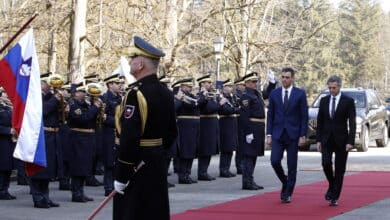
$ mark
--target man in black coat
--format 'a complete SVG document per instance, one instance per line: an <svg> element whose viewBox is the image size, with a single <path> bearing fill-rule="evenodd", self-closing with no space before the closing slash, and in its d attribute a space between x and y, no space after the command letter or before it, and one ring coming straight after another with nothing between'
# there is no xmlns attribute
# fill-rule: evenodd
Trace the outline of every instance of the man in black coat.
<svg viewBox="0 0 390 220"><path fill-rule="evenodd" d="M341 78L337 76L332 76L328 79L327 83L330 95L326 96L321 99L317 119L317 148L322 154L322 164L324 172L329 184L328 189L325 195L325 199L330 201L330 206L337 206L342 187L344 174L346 169L346 164L349 150L353 148L355 138L356 126L356 116L354 100L340 92L342 84ZM333 173L332 158L333 152L335 155L335 169Z"/></svg>
<svg viewBox="0 0 390 220"><path fill-rule="evenodd" d="M165 54L160 50L156 48L142 38L135 36L134 41L135 47L131 49L130 58L131 73L137 80L131 87L124 99L116 116L121 119L117 129L120 134L120 144L118 152L118 158L114 169L115 175L114 188L117 193L114 198L113 211L113 219L127 219L145 220L154 219L165 220L170 218L167 182L166 155L166 149L172 145L177 135L177 131L175 117L175 110L173 94L166 89L158 80L156 74L160 60ZM144 165L137 170L137 169L143 161Z"/></svg>
<svg viewBox="0 0 390 220"><path fill-rule="evenodd" d="M10 185L10 179L12 170L14 167L14 160L12 155L15 148L15 139L12 138L16 135L16 130L12 126L12 107L2 88L0 88L0 149L0 200L12 200L17 198L10 194L8 190Z"/></svg>
<svg viewBox="0 0 390 220"><path fill-rule="evenodd" d="M122 99L120 94L121 86L120 88L121 79L119 78L119 74L115 74L108 77L103 80L107 87L107 91L101 98L105 105L104 111L106 116L103 125L103 133L102 131L103 139L103 147L102 145L103 152L102 156L104 167L104 182L105 196L108 196L110 192L114 189L113 184L113 169L115 160L116 150L117 146L115 142L115 110L118 105L120 105Z"/></svg>
<svg viewBox="0 0 390 220"><path fill-rule="evenodd" d="M31 177L31 190L32 196L34 203L34 208L45 208L56 207L60 206L49 198L49 185L50 179L57 178L57 168L60 160L63 160L60 158L58 158L60 149L60 138L58 133L59 127L59 113L58 113L60 102L60 98L59 94L54 94L50 91L50 87L47 82L48 78L51 73L48 73L41 75L41 84L42 94L44 130L45 134L46 153L47 167L43 170L37 173Z"/></svg>

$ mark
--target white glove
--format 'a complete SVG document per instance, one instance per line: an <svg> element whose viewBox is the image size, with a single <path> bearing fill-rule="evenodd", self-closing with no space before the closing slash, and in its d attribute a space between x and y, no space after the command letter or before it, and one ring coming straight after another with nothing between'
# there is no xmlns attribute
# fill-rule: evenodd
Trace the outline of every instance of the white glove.
<svg viewBox="0 0 390 220"><path fill-rule="evenodd" d="M114 188L116 192L123 195L124 193L125 188L128 186L129 182L126 183L126 184L119 182L115 180L114 183Z"/></svg>
<svg viewBox="0 0 390 220"><path fill-rule="evenodd" d="M268 80L269 82L274 84L276 82L275 77L275 72L271 70L268 70L267 77L268 75Z"/></svg>
<svg viewBox="0 0 390 220"><path fill-rule="evenodd" d="M253 133L246 135L246 142L249 144L251 144L254 138Z"/></svg>

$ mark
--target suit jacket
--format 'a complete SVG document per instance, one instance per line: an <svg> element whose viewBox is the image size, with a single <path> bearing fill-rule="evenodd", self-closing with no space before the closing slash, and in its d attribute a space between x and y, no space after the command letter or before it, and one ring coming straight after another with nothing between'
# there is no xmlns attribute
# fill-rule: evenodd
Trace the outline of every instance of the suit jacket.
<svg viewBox="0 0 390 220"><path fill-rule="evenodd" d="M282 136L283 129L286 129L288 135L290 139L297 140L301 137L306 135L307 128L308 124L308 111L307 100L306 95L304 90L294 87L292 88L291 93L289 99L287 108L285 109L283 105L282 94L282 87L279 87L271 92L269 99L269 105L267 115L267 135L272 135L272 139L278 139Z"/></svg>
<svg viewBox="0 0 390 220"><path fill-rule="evenodd" d="M317 142L321 142L322 145L325 145L330 137L332 136L335 140L338 146L344 146L347 144L354 144L356 128L356 114L354 100L346 95L341 94L339 102L335 110L335 114L333 118L330 117L329 107L330 99L330 95L323 97L320 102L320 105L317 117Z"/></svg>

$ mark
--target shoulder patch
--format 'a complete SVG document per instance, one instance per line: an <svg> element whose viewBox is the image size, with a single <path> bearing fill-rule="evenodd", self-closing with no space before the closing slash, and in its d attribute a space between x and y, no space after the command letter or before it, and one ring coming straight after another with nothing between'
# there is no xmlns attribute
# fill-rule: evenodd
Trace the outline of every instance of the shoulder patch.
<svg viewBox="0 0 390 220"><path fill-rule="evenodd" d="M82 110L79 108L77 109L73 112L77 115L81 115L82 114Z"/></svg>
<svg viewBox="0 0 390 220"><path fill-rule="evenodd" d="M125 107L123 113L123 117L126 119L128 119L132 117L135 109L135 106L131 105L125 105Z"/></svg>
<svg viewBox="0 0 390 220"><path fill-rule="evenodd" d="M243 100L242 103L246 108L249 104L249 100Z"/></svg>

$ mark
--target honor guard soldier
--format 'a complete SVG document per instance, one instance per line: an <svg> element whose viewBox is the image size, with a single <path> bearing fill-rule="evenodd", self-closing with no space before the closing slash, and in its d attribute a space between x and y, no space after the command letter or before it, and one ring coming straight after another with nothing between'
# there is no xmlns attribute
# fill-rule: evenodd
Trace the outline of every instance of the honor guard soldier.
<svg viewBox="0 0 390 220"><path fill-rule="evenodd" d="M69 100L71 97L71 87L70 82L66 82L61 88L60 90L64 101L64 114L65 120L60 126L59 130L60 140L62 148L62 166L61 173L59 177L59 190L63 190L67 191L70 190L70 184L69 163L69 127L67 123L67 121L69 110Z"/></svg>
<svg viewBox="0 0 390 220"><path fill-rule="evenodd" d="M173 164L174 170L177 169L178 164L177 163L178 159L176 159L177 153L177 141L176 139L172 145L168 147L166 156L167 156L166 160L167 166L167 172L168 172L170 164L173 158ZM173 91L170 90L168 84L171 82L170 78L168 78L165 74L161 76L158 79L163 86L168 89L166 90L172 93ZM168 188L169 188L176 186L172 183L168 182Z"/></svg>
<svg viewBox="0 0 390 220"><path fill-rule="evenodd" d="M130 59L131 73L137 80L127 93L121 105L117 115L120 119L117 129L120 134L120 144L117 162L115 165L115 175L114 188L118 193L114 196L113 213L113 219L129 219L144 220L155 219L164 220L170 218L167 182L166 158L165 154L168 147L172 145L177 135L173 94L166 89L158 80L156 74L160 60L165 54L160 50L156 48L142 38L135 36L134 41L135 46L130 52Z"/></svg>
<svg viewBox="0 0 390 220"><path fill-rule="evenodd" d="M262 95L257 89L258 75L255 71L243 77L244 82L245 80L246 89L241 98L240 103L241 101L242 110L240 113L242 117L243 140L244 142L241 151L242 155L243 177L242 175L243 181L242 189L247 190L254 190L263 189L263 187L256 184L253 178L254 169L256 164L257 156L264 156L265 128L265 106L263 98L267 98L270 90L274 88L275 84L270 84L267 89L267 92Z"/></svg>
<svg viewBox="0 0 390 220"><path fill-rule="evenodd" d="M95 134L95 138L96 138L94 147L93 152L93 160L92 173L86 178L85 185L95 187L102 185L101 181L98 181L95 175L102 175L103 173L102 167L103 145L103 130L102 128L103 124L104 106L99 107L98 115L96 119ZM97 88L102 92L100 81L97 74L93 74L84 77L84 83L86 87L91 86ZM97 94L90 94L86 88L89 100L90 104L95 100L100 99L101 93Z"/></svg>
<svg viewBox="0 0 390 220"><path fill-rule="evenodd" d="M233 95L233 84L229 78L222 83L222 96L228 101L221 106L219 112L220 142L220 162L219 166L220 172L220 177L224 177L227 178L237 176L230 172L231 161L233 153L233 151L237 150L238 144L238 124L237 119L240 109L237 96Z"/></svg>
<svg viewBox="0 0 390 220"><path fill-rule="evenodd" d="M117 146L115 142L115 113L116 107L120 105L122 99L120 94L121 90L120 83L121 85L121 79L119 78L119 74L114 74L104 79L103 81L107 87L107 93L103 94L101 98L105 106L104 111L106 117L103 123L102 131L103 139L103 144L102 148L103 152L102 155L102 159L104 166L104 184L105 196L108 196L114 188L113 183L113 169L114 165Z"/></svg>
<svg viewBox="0 0 390 220"><path fill-rule="evenodd" d="M178 180L179 184L190 184L198 182L190 177L193 161L196 156L196 151L199 146L200 128L200 121L198 105L196 96L191 93L193 85L193 77L179 80L175 82L173 86L177 85L179 89L175 95L175 101L180 104L176 110L177 118L177 124L179 132L179 150L178 155L179 159Z"/></svg>
<svg viewBox="0 0 390 220"><path fill-rule="evenodd" d="M208 74L197 79L200 88L200 92L198 93L199 101L198 101L200 113L200 142L198 150L198 180L205 181L210 181L215 180L215 177L210 176L207 172L210 162L212 155L218 154L219 131L218 116L218 112L220 105L218 101L217 93L212 93L212 81L209 74Z"/></svg>
<svg viewBox="0 0 390 220"><path fill-rule="evenodd" d="M238 145L235 154L235 162L237 173L238 174L242 174L242 161L241 150L244 143L243 140L243 135L244 137L242 126L242 117L239 113L238 116L238 136ZM245 92L245 82L240 78L234 82L235 88L235 94L237 98L239 103L243 93Z"/></svg>
<svg viewBox="0 0 390 220"><path fill-rule="evenodd" d="M56 178L58 165L62 158L57 158L60 154L58 153L61 148L60 137L58 133L59 127L59 111L61 96L57 93L53 94L50 90L51 77L51 73L47 73L42 75L41 76L41 84L43 111L43 118L45 138L45 144L47 167L31 177L31 191L35 209L36 208L42 208L59 207L59 204L52 201L49 197L49 184L50 180Z"/></svg>
<svg viewBox="0 0 390 220"><path fill-rule="evenodd" d="M10 180L12 171L14 167L14 159L12 155L15 148L16 134L16 130L12 126L12 106L6 94L2 88L0 88L0 149L0 200L12 200L17 198L10 194L8 190L10 185Z"/></svg>
<svg viewBox="0 0 390 220"><path fill-rule="evenodd" d="M90 176L92 173L94 150L96 143L95 129L96 127L96 121L99 109L102 105L101 101L97 100L90 104L85 101L86 93L86 89L82 82L75 86L75 91L73 97L70 102L70 108L68 120L68 124L70 129L69 139L70 147L70 156L69 160L70 168L71 180L72 202L82 202L93 201L93 199L88 197L84 194L84 184L87 176Z"/></svg>

